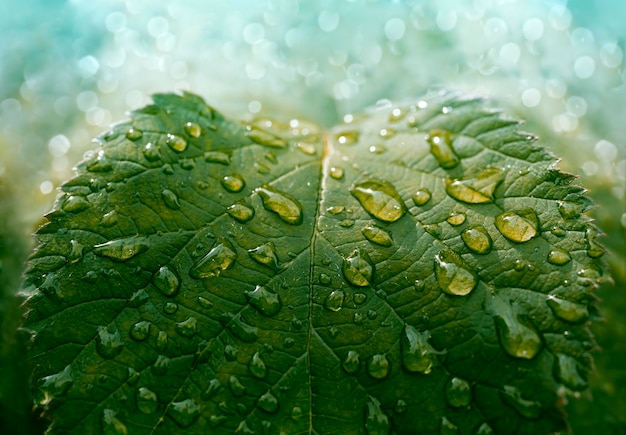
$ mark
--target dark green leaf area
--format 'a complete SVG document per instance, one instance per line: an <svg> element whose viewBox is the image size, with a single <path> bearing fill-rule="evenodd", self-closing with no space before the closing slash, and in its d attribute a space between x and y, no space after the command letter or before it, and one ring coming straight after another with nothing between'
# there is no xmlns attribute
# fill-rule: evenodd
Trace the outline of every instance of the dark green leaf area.
<svg viewBox="0 0 626 435"><path fill-rule="evenodd" d="M591 205L569 176L554 169L555 158L509 120L477 99L454 94L434 94L402 105L379 106L326 132L303 120L279 121L261 118L245 123L231 123L193 94L154 96L155 104L140 110L100 138L100 147L78 166L77 176L65 183L31 256L25 285L28 313L25 326L33 332L31 358L37 367L33 378L37 404L51 420L51 433L160 434L192 433L241 434L488 434L537 434L564 430L565 424L559 405L567 392L585 389L594 343L586 324L596 316L593 290L607 275L597 230L583 214Z"/></svg>

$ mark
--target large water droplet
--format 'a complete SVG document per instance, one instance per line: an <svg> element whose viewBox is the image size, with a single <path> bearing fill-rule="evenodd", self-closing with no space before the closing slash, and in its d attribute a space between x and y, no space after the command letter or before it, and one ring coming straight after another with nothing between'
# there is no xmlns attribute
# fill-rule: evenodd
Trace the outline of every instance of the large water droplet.
<svg viewBox="0 0 626 435"><path fill-rule="evenodd" d="M193 279L209 278L217 276L222 272L233 266L236 260L237 256L235 249L229 241L225 239L219 239L211 250L195 264L191 268L189 274Z"/></svg>
<svg viewBox="0 0 626 435"><path fill-rule="evenodd" d="M143 341L148 338L150 333L151 323L147 321L141 321L134 324L131 328L129 333L131 337L136 341Z"/></svg>
<svg viewBox="0 0 626 435"><path fill-rule="evenodd" d="M144 387L140 387L137 392L136 397L136 401L137 407L139 411L145 414L151 414L155 413L158 407L158 403L157 396L154 392Z"/></svg>
<svg viewBox="0 0 626 435"><path fill-rule="evenodd" d="M435 273L440 288L447 294L458 296L464 296L470 293L476 286L478 282L478 278L475 272L462 260L460 256L450 249L444 249L435 256Z"/></svg>
<svg viewBox="0 0 626 435"><path fill-rule="evenodd" d="M334 166L329 169L329 174L331 178L339 180L343 178L344 176L344 169L340 167L336 167Z"/></svg>
<svg viewBox="0 0 626 435"><path fill-rule="evenodd" d="M176 194L172 191L168 189L166 189L161 192L161 196L164 202L167 207L173 210L177 210L180 209L180 205L179 200Z"/></svg>
<svg viewBox="0 0 626 435"><path fill-rule="evenodd" d="M147 161L153 162L159 159L160 158L160 154L159 149L155 144L149 142L144 146L143 150L143 154Z"/></svg>
<svg viewBox="0 0 626 435"><path fill-rule="evenodd" d="M114 240L100 244L94 245L94 252L98 255L103 256L115 261L125 261L135 256L148 250L149 243L146 237L130 237L121 239Z"/></svg>
<svg viewBox="0 0 626 435"><path fill-rule="evenodd" d="M279 407L279 403L277 398L269 391L268 391L260 397L256 405L262 410L267 413L273 414L277 412Z"/></svg>
<svg viewBox="0 0 626 435"><path fill-rule="evenodd" d="M558 353L555 355L554 366L554 372L557 379L569 388L575 391L584 390L587 386L587 382L580 374L578 368L578 363L575 358L562 353Z"/></svg>
<svg viewBox="0 0 626 435"><path fill-rule="evenodd" d="M266 209L275 213L286 223L294 225L300 225L302 222L302 207L299 201L284 192L281 192L269 185L264 185L254 190L260 195L265 209Z"/></svg>
<svg viewBox="0 0 626 435"><path fill-rule="evenodd" d="M261 379L266 379L268 372L268 370L258 351L252 357L248 365L251 374L256 378Z"/></svg>
<svg viewBox="0 0 626 435"><path fill-rule="evenodd" d="M515 358L528 359L532 359L538 354L544 344L535 330L520 321L518 316L508 302L497 296L492 298L492 306L494 313L494 319L498 332L501 345L506 352L511 356Z"/></svg>
<svg viewBox="0 0 626 435"><path fill-rule="evenodd" d="M234 193L240 192L245 186L245 182L242 176L238 174L233 174L229 175L225 175L221 180L221 185L228 191Z"/></svg>
<svg viewBox="0 0 626 435"><path fill-rule="evenodd" d="M269 317L273 316L279 312L282 306L282 303L279 295L262 286L256 286L255 290L245 293L246 296L250 304L254 307L263 315Z"/></svg>
<svg viewBox="0 0 626 435"><path fill-rule="evenodd" d="M111 325L106 328L102 326L98 327L98 332L96 338L96 350L100 356L106 359L114 358L122 352L124 345L118 329L115 326Z"/></svg>
<svg viewBox="0 0 626 435"><path fill-rule="evenodd" d="M178 306L176 303L172 302L168 302L164 304L163 309L164 313L169 314L173 314L178 310Z"/></svg>
<svg viewBox="0 0 626 435"><path fill-rule="evenodd" d="M196 333L197 329L197 319L194 317L190 317L185 320L181 322L177 322L175 328L176 332L180 335L186 337L191 337Z"/></svg>
<svg viewBox="0 0 626 435"><path fill-rule="evenodd" d="M240 314L234 315L228 313L224 313L220 318L220 320L233 335L243 341L249 343L256 341L258 337L258 329L255 327L247 324L242 321Z"/></svg>
<svg viewBox="0 0 626 435"><path fill-rule="evenodd" d="M342 271L344 276L349 283L355 286L362 287L369 286L372 282L375 270L374 271L374 266L366 252L359 249L357 249L351 253L350 256L344 259L342 267Z"/></svg>
<svg viewBox="0 0 626 435"><path fill-rule="evenodd" d="M458 433L458 427L444 416L443 418L442 416L441 423L439 433L441 435L457 435Z"/></svg>
<svg viewBox="0 0 626 435"><path fill-rule="evenodd" d="M267 266L274 270L278 270L278 259L276 255L275 249L275 245L271 241L263 244L255 248L248 250L249 255L253 259L258 263L262 265Z"/></svg>
<svg viewBox="0 0 626 435"><path fill-rule="evenodd" d="M230 155L226 153L217 151L208 151L204 153L204 158L207 163L216 163L224 165L229 165L231 161L230 159Z"/></svg>
<svg viewBox="0 0 626 435"><path fill-rule="evenodd" d="M182 428L187 428L193 424L200 417L200 408L196 402L192 399L187 399L179 402L172 402L167 408L167 414Z"/></svg>
<svg viewBox="0 0 626 435"><path fill-rule="evenodd" d="M199 138L202 133L202 129L199 124L198 124L194 122L187 122L185 125L185 130L189 136L193 137L194 138Z"/></svg>
<svg viewBox="0 0 626 435"><path fill-rule="evenodd" d="M539 224L535 211L531 209L525 209L518 211L510 211L502 213L496 216L495 221L495 225L502 235L508 239L514 242L520 243L528 241L538 234Z"/></svg>
<svg viewBox="0 0 626 435"><path fill-rule="evenodd" d="M369 395L365 407L365 430L368 435L389 435L391 431L391 424L388 417L382 410L380 402L375 398Z"/></svg>
<svg viewBox="0 0 626 435"><path fill-rule="evenodd" d="M249 221L253 218L255 213L253 208L250 207L243 203L235 203L226 209L227 213L236 220L241 223L245 223Z"/></svg>
<svg viewBox="0 0 626 435"><path fill-rule="evenodd" d="M367 240L378 245L388 247L392 245L393 243L391 236L388 232L374 225L368 224L370 225L365 226L361 231Z"/></svg>
<svg viewBox="0 0 626 435"><path fill-rule="evenodd" d="M426 204L431 198L431 194L430 190L426 188L423 188L418 190L412 195L412 199L416 206L422 206Z"/></svg>
<svg viewBox="0 0 626 435"><path fill-rule="evenodd" d="M467 247L475 253L482 254L486 254L490 252L492 248L492 240L486 229L481 224L476 226L469 227L461 232L461 237Z"/></svg>
<svg viewBox="0 0 626 435"><path fill-rule="evenodd" d="M374 217L386 222L394 222L401 218L406 212L406 208L402 199L396 190L394 186L386 182L378 180L370 180L353 185L349 192L356 198L365 210Z"/></svg>
<svg viewBox="0 0 626 435"><path fill-rule="evenodd" d="M40 403L42 406L48 403L52 398L65 395L74 383L71 366L67 365L64 370L56 374L50 375L43 378L39 381L40 388L44 396Z"/></svg>
<svg viewBox="0 0 626 435"><path fill-rule="evenodd" d="M528 400L523 398L519 389L513 386L505 385L502 391L500 391L500 395L503 402L515 409L521 416L531 419L535 419L539 417L541 412L541 406L540 402Z"/></svg>
<svg viewBox="0 0 626 435"><path fill-rule="evenodd" d="M455 408L467 407L470 404L472 396L471 387L467 381L456 377L452 377L447 381L445 389L445 396L449 405Z"/></svg>
<svg viewBox="0 0 626 435"><path fill-rule="evenodd" d="M503 178L502 170L495 168L489 168L480 172L477 176L464 179L454 179L446 178L444 181L446 192L453 198L466 203L477 204L490 203L494 201L493 194L496 188Z"/></svg>
<svg viewBox="0 0 626 435"><path fill-rule="evenodd" d="M549 252L547 259L548 262L555 265L564 265L571 261L571 257L568 252L560 248L555 248Z"/></svg>
<svg viewBox="0 0 626 435"><path fill-rule="evenodd" d="M359 354L355 351L349 351L345 359L341 365L344 370L349 374L354 375L359 372L360 366L360 358Z"/></svg>
<svg viewBox="0 0 626 435"><path fill-rule="evenodd" d="M339 311L342 307L345 297L345 293L341 290L334 290L326 297L323 304L325 308L331 311L335 312Z"/></svg>
<svg viewBox="0 0 626 435"><path fill-rule="evenodd" d="M434 366L437 362L436 354L438 353L428 342L430 335L429 331L420 332L411 325L405 324L401 337L400 346L401 344L401 358L404 369L412 373L416 373L429 374Z"/></svg>
<svg viewBox="0 0 626 435"><path fill-rule="evenodd" d="M338 143L342 145L351 145L355 143L359 140L359 131L353 130L349 130L347 131L341 132L336 135L335 138Z"/></svg>
<svg viewBox="0 0 626 435"><path fill-rule="evenodd" d="M457 212L451 212L446 220L449 224L453 226L457 226L461 225L465 222L466 218L466 217L465 213Z"/></svg>
<svg viewBox="0 0 626 435"><path fill-rule="evenodd" d="M155 274L153 278L153 283L159 290L162 294L166 296L171 297L175 296L178 292L179 286L179 280L175 273L167 266L162 266Z"/></svg>
<svg viewBox="0 0 626 435"><path fill-rule="evenodd" d="M373 378L378 379L383 379L387 377L390 371L390 364L387 358L384 354L375 354L368 360L367 367L367 371L369 375Z"/></svg>
<svg viewBox="0 0 626 435"><path fill-rule="evenodd" d="M104 435L128 435L128 429L116 416L117 413L113 410L108 408L103 410L102 427Z"/></svg>
<svg viewBox="0 0 626 435"><path fill-rule="evenodd" d="M73 196L68 197L63 203L62 208L65 212L76 213L86 210L90 205L87 199L86 199L81 196Z"/></svg>
<svg viewBox="0 0 626 435"><path fill-rule="evenodd" d="M452 133L445 130L431 130L426 137L427 142L430 144L430 150L433 155L441 167L445 169L452 169L460 163L460 159L456 154L452 146Z"/></svg>
<svg viewBox="0 0 626 435"><path fill-rule="evenodd" d="M553 296L548 296L546 302L556 317L567 322L575 323L584 322L589 316L589 311L586 305L573 302Z"/></svg>
<svg viewBox="0 0 626 435"><path fill-rule="evenodd" d="M236 376L231 376L229 377L228 384L230 390L231 390L232 394L238 397L239 397L245 394L245 392L246 388Z"/></svg>
<svg viewBox="0 0 626 435"><path fill-rule="evenodd" d="M177 135L171 134L167 134L166 142L169 147L173 150L177 152L182 152L186 150L188 145L187 141L183 138Z"/></svg>
<svg viewBox="0 0 626 435"><path fill-rule="evenodd" d="M106 228L108 228L114 226L118 221L118 214L116 210L113 210L103 215L102 219L100 221L100 225Z"/></svg>

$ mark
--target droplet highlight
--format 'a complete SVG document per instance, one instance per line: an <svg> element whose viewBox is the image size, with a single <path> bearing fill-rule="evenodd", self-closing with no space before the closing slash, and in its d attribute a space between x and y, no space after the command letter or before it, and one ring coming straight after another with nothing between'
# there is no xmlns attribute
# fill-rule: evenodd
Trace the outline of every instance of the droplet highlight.
<svg viewBox="0 0 626 435"><path fill-rule="evenodd" d="M471 403L472 393L470 384L464 380L456 377L452 377L446 382L445 393L446 400L450 406L457 408L466 407Z"/></svg>
<svg viewBox="0 0 626 435"><path fill-rule="evenodd" d="M266 266L274 270L278 270L278 259L275 250L275 245L271 241L263 244L255 248L248 250L249 256L259 264Z"/></svg>
<svg viewBox="0 0 626 435"><path fill-rule="evenodd" d="M247 223L253 218L255 213L253 208L250 207L243 203L235 203L226 209L227 213L237 221L241 223Z"/></svg>
<svg viewBox="0 0 626 435"><path fill-rule="evenodd" d="M122 352L124 345L119 330L112 325L106 328L102 326L98 327L98 331L96 337L96 352L102 357L106 359L112 359Z"/></svg>
<svg viewBox="0 0 626 435"><path fill-rule="evenodd" d="M571 261L571 257L568 252L564 250L559 248L555 248L548 253L547 260L549 263L560 266L567 264Z"/></svg>
<svg viewBox="0 0 626 435"><path fill-rule="evenodd" d="M186 150L188 145L187 141L183 138L177 135L171 134L167 134L166 143L173 151L180 153Z"/></svg>
<svg viewBox="0 0 626 435"><path fill-rule="evenodd" d="M94 252L98 255L103 256L115 261L126 261L148 250L149 244L147 238L143 237L130 237L128 238L114 240L100 244L94 245Z"/></svg>
<svg viewBox="0 0 626 435"><path fill-rule="evenodd" d="M344 371L349 374L354 375L360 370L360 355L355 351L349 351L345 359L343 360L341 365Z"/></svg>
<svg viewBox="0 0 626 435"><path fill-rule="evenodd" d="M249 371L255 378L260 379L264 379L267 377L268 371L265 363L257 351L252 357L248 365Z"/></svg>
<svg viewBox="0 0 626 435"><path fill-rule="evenodd" d="M337 312L342 308L345 296L345 293L341 290L334 290L326 297L323 304L326 309L330 311Z"/></svg>
<svg viewBox="0 0 626 435"><path fill-rule="evenodd" d="M180 209L180 205L179 200L176 194L172 191L168 189L166 189L161 192L161 196L164 202L167 207L173 210L177 210Z"/></svg>
<svg viewBox="0 0 626 435"><path fill-rule="evenodd" d="M531 419L535 419L539 417L541 413L541 406L540 402L528 400L522 397L521 391L516 387L505 384L504 389L500 391L500 395L503 402L510 406L514 409L523 417Z"/></svg>

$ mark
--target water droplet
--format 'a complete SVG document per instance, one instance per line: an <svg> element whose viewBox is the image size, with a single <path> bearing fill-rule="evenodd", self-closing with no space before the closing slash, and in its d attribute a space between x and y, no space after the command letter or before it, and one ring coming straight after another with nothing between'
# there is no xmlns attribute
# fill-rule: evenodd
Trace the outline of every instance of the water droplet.
<svg viewBox="0 0 626 435"><path fill-rule="evenodd" d="M343 206L334 206L327 208L326 211L333 215L336 215L345 211L345 207Z"/></svg>
<svg viewBox="0 0 626 435"><path fill-rule="evenodd" d="M571 258L568 252L564 250L559 248L555 248L549 252L547 259L548 262L555 265L564 265L570 262Z"/></svg>
<svg viewBox="0 0 626 435"><path fill-rule="evenodd" d="M392 239L390 234L386 231L374 225L368 224L370 225L365 226L361 231L367 240L378 245L388 247L392 245Z"/></svg>
<svg viewBox="0 0 626 435"><path fill-rule="evenodd" d="M98 333L96 337L96 350L100 356L106 359L112 359L122 352L124 345L118 329L113 325L111 325L107 328L100 326L98 329Z"/></svg>
<svg viewBox="0 0 626 435"><path fill-rule="evenodd" d="M256 189L255 190L261 197L265 209L275 213L286 223L294 225L300 225L302 222L302 206L296 199L289 195L279 191L267 184Z"/></svg>
<svg viewBox="0 0 626 435"><path fill-rule="evenodd" d="M216 163L224 165L229 165L231 161L230 160L230 155L226 153L217 151L208 151L204 153L204 158L207 163Z"/></svg>
<svg viewBox="0 0 626 435"><path fill-rule="evenodd" d="M367 316L370 320L374 320L378 315L378 313L374 310L368 310L367 315Z"/></svg>
<svg viewBox="0 0 626 435"><path fill-rule="evenodd" d="M277 412L279 407L279 403L277 398L269 391L268 391L260 397L256 405L263 411L267 413L273 414Z"/></svg>
<svg viewBox="0 0 626 435"><path fill-rule="evenodd" d="M96 155L96 157L86 165L86 170L93 172L107 172L113 169L113 165L111 161L106 157L104 150L100 150Z"/></svg>
<svg viewBox="0 0 626 435"><path fill-rule="evenodd" d="M396 130L391 128L383 128L379 131L379 135L381 138L388 139L392 137L396 134Z"/></svg>
<svg viewBox="0 0 626 435"><path fill-rule="evenodd" d="M537 235L539 226L538 220L535 211L531 209L526 209L515 212L510 211L502 213L496 216L495 221L495 225L502 235L508 239L514 242L520 243L528 241Z"/></svg>
<svg viewBox="0 0 626 435"><path fill-rule="evenodd" d="M448 217L446 221L451 225L453 226L457 226L462 225L465 221L467 216L463 213L457 212L451 212Z"/></svg>
<svg viewBox="0 0 626 435"><path fill-rule="evenodd" d="M144 146L143 150L143 154L147 161L153 162L159 159L160 157L160 152L158 147L154 144L150 142Z"/></svg>
<svg viewBox="0 0 626 435"><path fill-rule="evenodd" d="M220 318L220 320L234 336L247 343L251 343L257 340L258 336L258 329L255 327L247 324L242 321L240 313L236 316L228 313L224 313Z"/></svg>
<svg viewBox="0 0 626 435"><path fill-rule="evenodd" d="M177 322L175 329L178 334L185 337L189 337L193 336L196 332L197 328L197 319L194 317L190 317L185 320L181 322Z"/></svg>
<svg viewBox="0 0 626 435"><path fill-rule="evenodd" d="M357 374L360 368L360 358L359 354L355 351L349 351L345 359L341 365L343 369L349 374L353 375Z"/></svg>
<svg viewBox="0 0 626 435"><path fill-rule="evenodd" d="M236 376L235 376L230 375L228 383L230 391L231 389L232 394L238 397L242 396L245 392L246 388Z"/></svg>
<svg viewBox="0 0 626 435"><path fill-rule="evenodd" d="M443 418L442 416L439 434L442 435L457 435L458 433L458 427L444 416Z"/></svg>
<svg viewBox="0 0 626 435"><path fill-rule="evenodd" d="M546 302L556 317L572 323L577 323L585 321L589 315L588 309L586 305L573 302L555 297L550 295L547 299Z"/></svg>
<svg viewBox="0 0 626 435"><path fill-rule="evenodd" d="M178 402L172 402L167 408L167 414L182 428L187 428L193 424L200 417L200 408L193 399L188 399Z"/></svg>
<svg viewBox="0 0 626 435"><path fill-rule="evenodd" d="M474 435L492 435L495 433L488 423L485 422L478 427L474 433Z"/></svg>
<svg viewBox="0 0 626 435"><path fill-rule="evenodd" d="M408 405L404 400L400 399L395 403L394 409L395 413L400 414L400 415L406 413L407 409L408 409Z"/></svg>
<svg viewBox="0 0 626 435"><path fill-rule="evenodd" d="M257 351L252 357L248 365L249 370L254 377L260 379L264 379L267 377L268 371L265 363Z"/></svg>
<svg viewBox="0 0 626 435"><path fill-rule="evenodd" d="M218 392L221 388L221 384L219 380L215 378L210 380L208 385L206 389L204 391L201 396L203 400L207 401L214 397Z"/></svg>
<svg viewBox="0 0 626 435"><path fill-rule="evenodd" d="M230 192L235 193L242 191L245 186L245 182L242 176L238 174L232 174L230 175L226 175L221 179L221 183L224 188L225 189Z"/></svg>
<svg viewBox="0 0 626 435"><path fill-rule="evenodd" d="M350 131L346 131L338 133L335 137L336 140L339 144L344 145L351 145L355 143L359 140L359 131L355 130L348 130Z"/></svg>
<svg viewBox="0 0 626 435"><path fill-rule="evenodd" d="M418 190L412 195L412 199L416 206L422 206L426 204L431 198L431 194L430 190L426 188L423 188Z"/></svg>
<svg viewBox="0 0 626 435"><path fill-rule="evenodd" d="M279 295L262 286L256 286L255 290L245 293L246 296L250 304L254 307L263 315L269 317L273 316L279 312L282 306L282 303Z"/></svg>
<svg viewBox="0 0 626 435"><path fill-rule="evenodd" d="M211 301L207 298L200 296L197 299L198 303L202 309L210 309L213 305Z"/></svg>
<svg viewBox="0 0 626 435"><path fill-rule="evenodd" d="M581 214L584 211L585 207L584 205L579 203L566 201L558 201L557 206L559 212L564 219L570 219L575 218Z"/></svg>
<svg viewBox="0 0 626 435"><path fill-rule="evenodd" d="M378 180L369 180L352 186L350 192L359 202L366 211L374 217L386 222L394 222L401 218L406 212L406 208L402 199L396 190L394 186L386 182Z"/></svg>
<svg viewBox="0 0 626 435"><path fill-rule="evenodd" d="M103 433L106 435L128 435L128 429L116 416L117 413L113 410L106 408L103 412L102 427L103 425Z"/></svg>
<svg viewBox="0 0 626 435"><path fill-rule="evenodd" d="M604 255L606 251L604 247L595 240L598 235L598 230L592 227L586 230L587 248L587 255L592 258L599 258Z"/></svg>
<svg viewBox="0 0 626 435"><path fill-rule="evenodd" d="M176 194L170 190L166 189L161 192L161 196L164 202L167 207L173 210L177 210L180 209L180 205L179 200Z"/></svg>
<svg viewBox="0 0 626 435"><path fill-rule="evenodd" d="M331 311L335 312L339 311L342 307L345 297L345 293L341 290L334 290L326 297L323 304L325 308Z"/></svg>
<svg viewBox="0 0 626 435"><path fill-rule="evenodd" d="M226 345L224 349L224 356L226 360L231 362L237 360L237 356L239 352L238 348L232 345Z"/></svg>
<svg viewBox="0 0 626 435"><path fill-rule="evenodd" d="M185 125L185 130L190 136L194 138L198 138L202 134L202 130L199 124L198 124L194 122L187 122Z"/></svg>
<svg viewBox="0 0 626 435"><path fill-rule="evenodd" d="M578 276L582 278L592 279L596 279L600 277L602 275L602 271L595 265L593 264L582 267L577 273Z"/></svg>
<svg viewBox="0 0 626 435"><path fill-rule="evenodd" d="M355 220L351 219L343 219L343 220L339 222L339 225L344 228L348 228L352 227L355 223Z"/></svg>
<svg viewBox="0 0 626 435"><path fill-rule="evenodd" d="M43 406L47 404L52 398L65 395L74 383L71 366L67 365L64 370L58 373L44 377L39 381L40 388L44 396L39 404Z"/></svg>
<svg viewBox="0 0 626 435"><path fill-rule="evenodd" d="M551 233L556 236L559 237L564 237L567 233L568 232L559 225L554 225L551 230Z"/></svg>
<svg viewBox="0 0 626 435"><path fill-rule="evenodd" d="M169 314L174 314L178 309L178 305L175 303L171 302L167 302L163 307L163 309L164 313Z"/></svg>
<svg viewBox="0 0 626 435"><path fill-rule="evenodd" d="M191 268L189 274L192 278L196 279L209 278L217 276L222 272L228 269L234 265L237 257L237 255L231 243L225 239L219 239L211 250L195 264Z"/></svg>
<svg viewBox="0 0 626 435"><path fill-rule="evenodd" d="M94 252L98 255L103 256L115 261L125 261L135 256L148 250L149 245L146 237L130 237L121 239L114 240L100 244L94 246Z"/></svg>
<svg viewBox="0 0 626 435"><path fill-rule="evenodd" d="M486 229L481 224L476 226L469 227L461 232L461 237L467 247L475 253L482 254L486 254L490 252L492 248L492 240Z"/></svg>
<svg viewBox="0 0 626 435"><path fill-rule="evenodd" d="M543 346L543 342L535 330L521 322L518 316L514 311L510 304L498 296L492 298L492 306L494 313L494 319L502 347L509 355L515 358L528 359L534 358L539 352Z"/></svg>
<svg viewBox="0 0 626 435"><path fill-rule="evenodd" d="M451 295L462 296L468 295L476 286L478 282L478 277L461 258L460 256L450 249L444 249L435 256L435 273L440 288L446 293Z"/></svg>
<svg viewBox="0 0 626 435"><path fill-rule="evenodd" d="M354 293L353 299L355 304L360 305L364 303L366 301L367 297L364 293L356 293L355 295Z"/></svg>
<svg viewBox="0 0 626 435"><path fill-rule="evenodd" d="M88 201L84 198L80 196L73 196L68 197L64 202L62 206L62 209L67 212L73 213L77 213L86 210L90 205Z"/></svg>
<svg viewBox="0 0 626 435"><path fill-rule="evenodd" d="M68 255L68 259L70 264L73 264L77 262L82 259L83 255L84 245L80 244L77 240L70 240L70 251Z"/></svg>
<svg viewBox="0 0 626 435"><path fill-rule="evenodd" d="M267 266L274 270L278 270L278 259L276 255L275 249L275 245L271 241L263 244L255 248L248 250L250 257L258 263L262 265Z"/></svg>
<svg viewBox="0 0 626 435"><path fill-rule="evenodd" d="M247 137L257 144L269 147L276 148L283 148L288 145L288 141L273 134L254 126L250 125L246 133Z"/></svg>
<svg viewBox="0 0 626 435"><path fill-rule="evenodd" d="M344 169L340 167L334 167L334 166L330 168L329 173L332 178L339 180L343 178L344 176Z"/></svg>
<svg viewBox="0 0 626 435"><path fill-rule="evenodd" d="M385 414L381 408L380 402L375 398L369 395L365 407L365 430L368 435L389 435L391 432L391 424L388 417Z"/></svg>
<svg viewBox="0 0 626 435"><path fill-rule="evenodd" d="M158 355L156 360L151 367L151 372L155 375L160 376L165 375L169 368L170 359L163 355Z"/></svg>
<svg viewBox="0 0 626 435"><path fill-rule="evenodd" d="M291 418L297 420L303 417L303 412L301 408L299 407L293 407L291 414Z"/></svg>
<svg viewBox="0 0 626 435"><path fill-rule="evenodd" d="M139 380L140 376L140 373L131 367L128 367L127 374L127 383L130 385L136 385Z"/></svg>
<svg viewBox="0 0 626 435"><path fill-rule="evenodd" d="M297 149L307 155L313 155L317 152L316 151L315 145L302 142L298 142L296 145Z"/></svg>
<svg viewBox="0 0 626 435"><path fill-rule="evenodd" d="M167 266L162 266L155 274L152 281L155 286L159 289L162 294L166 296L171 297L175 296L178 292L179 288L179 280L175 273Z"/></svg>
<svg viewBox="0 0 626 435"><path fill-rule="evenodd" d="M211 415L209 418L208 422L210 427L212 428L216 428L223 424L229 418L223 415Z"/></svg>
<svg viewBox="0 0 626 435"><path fill-rule="evenodd" d="M436 353L438 353L428 342L430 335L429 331L420 332L411 325L405 324L401 337L401 353L402 365L408 372L415 373L429 374L431 372L433 365L437 363Z"/></svg>
<svg viewBox="0 0 626 435"><path fill-rule="evenodd" d="M158 407L158 403L157 396L154 392L144 387L140 387L137 392L136 397L136 401L137 407L139 411L145 414L152 414L156 412Z"/></svg>
<svg viewBox="0 0 626 435"><path fill-rule="evenodd" d="M157 335L156 343L157 349L158 351L163 352L164 352L167 347L168 341L168 336L166 332L164 331L159 331Z"/></svg>
<svg viewBox="0 0 626 435"><path fill-rule="evenodd" d="M321 273L319 277L319 281L321 285L327 286L331 284L331 278L328 274L322 273Z"/></svg>
<svg viewBox="0 0 626 435"><path fill-rule="evenodd" d="M375 354L368 360L367 369L368 374L373 378L378 379L383 379L387 377L390 371L390 364L387 358L384 354Z"/></svg>
<svg viewBox="0 0 626 435"><path fill-rule="evenodd" d="M143 136L143 132L139 129L131 127L127 130L126 134L126 138L132 141L134 141L138 140Z"/></svg>
<svg viewBox="0 0 626 435"><path fill-rule="evenodd" d="M291 322L294 329L299 330L302 328L303 324L301 320L297 318L293 318Z"/></svg>
<svg viewBox="0 0 626 435"><path fill-rule="evenodd" d="M430 144L430 151L436 159L440 166L445 169L449 169L453 168L459 164L460 160L454 151L452 144L452 133L445 130L431 130L426 137L427 142Z"/></svg>
<svg viewBox="0 0 626 435"><path fill-rule="evenodd" d="M167 134L166 142L169 147L173 150L177 152L182 152L186 150L188 145L187 141L183 138L179 136L172 134Z"/></svg>
<svg viewBox="0 0 626 435"><path fill-rule="evenodd" d="M147 321L141 321L134 324L131 328L129 333L131 337L136 341L142 341L146 340L149 336L151 325L151 323Z"/></svg>
<svg viewBox="0 0 626 435"><path fill-rule="evenodd" d="M226 209L227 213L236 220L241 223L245 223L249 221L253 218L255 213L253 208L249 207L243 203L235 203Z"/></svg>
<svg viewBox="0 0 626 435"><path fill-rule="evenodd" d="M503 174L502 170L495 168L489 168L480 172L477 176L464 179L454 179L446 178L444 181L446 192L453 198L466 203L475 204L479 204L490 203L494 201L493 194L496 188L503 178Z"/></svg>
<svg viewBox="0 0 626 435"><path fill-rule="evenodd" d="M503 402L515 409L521 416L531 419L535 419L539 417L541 412L541 405L539 402L527 400L523 398L519 389L513 386L505 385L503 390L500 391L500 395Z"/></svg>
<svg viewBox="0 0 626 435"><path fill-rule="evenodd" d="M420 292L424 290L425 286L425 284L423 280L418 279L414 281L414 287L416 291Z"/></svg>
<svg viewBox="0 0 626 435"><path fill-rule="evenodd" d="M471 386L467 381L456 377L452 377L447 381L445 389L445 396L449 405L455 408L465 407L469 405L472 397Z"/></svg>
<svg viewBox="0 0 626 435"><path fill-rule="evenodd" d="M118 214L116 210L113 210L109 212L105 214L104 214L100 222L100 225L106 228L108 228L113 226L117 224L118 220Z"/></svg>
<svg viewBox="0 0 626 435"><path fill-rule="evenodd" d="M295 341L294 339L290 337L286 337L283 342L284 348L287 349L288 349L294 346L295 345Z"/></svg>
<svg viewBox="0 0 626 435"><path fill-rule="evenodd" d="M584 390L588 386L587 382L580 374L578 368L578 363L575 358L562 353L558 353L555 355L554 366L554 372L557 379L569 388L575 391Z"/></svg>
<svg viewBox="0 0 626 435"><path fill-rule="evenodd" d="M344 259L342 269L343 274L347 281L354 286L361 287L369 286L372 282L374 274L374 266L366 252L356 248L350 255L350 256Z"/></svg>
<svg viewBox="0 0 626 435"><path fill-rule="evenodd" d="M358 325L362 324L364 320L364 316L363 314L359 312L355 312L353 316L353 322Z"/></svg>
<svg viewBox="0 0 626 435"><path fill-rule="evenodd" d="M392 110L389 116L389 122L396 122L402 119L406 114L406 112L401 108L397 107Z"/></svg>

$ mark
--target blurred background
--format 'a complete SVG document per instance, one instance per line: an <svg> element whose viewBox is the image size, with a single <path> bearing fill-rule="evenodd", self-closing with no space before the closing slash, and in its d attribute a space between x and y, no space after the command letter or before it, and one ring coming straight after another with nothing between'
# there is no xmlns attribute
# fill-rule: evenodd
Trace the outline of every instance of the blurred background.
<svg viewBox="0 0 626 435"><path fill-rule="evenodd" d="M233 0L157 0L0 0L0 275L2 335L0 361L0 433L41 434L42 426L31 413L27 385L28 368L24 363L24 336L15 333L21 313L15 295L23 262L32 246L30 236L55 198L57 185L72 175L72 168L94 144L90 140L131 110L149 103L152 92L194 91L231 118L239 119L258 113L279 113L308 118L327 126L382 99L402 99L441 87L486 95L509 114L526 120L525 130L541 135L541 143L563 158L559 167L580 177L599 207L591 213L608 235L604 240L612 253L609 259L616 284L598 289L605 321L591 326L603 351L596 354L597 374L590 380L591 390L567 399L573 434L626 434L626 237L626 87L625 82L626 2L603 0Z"/></svg>

